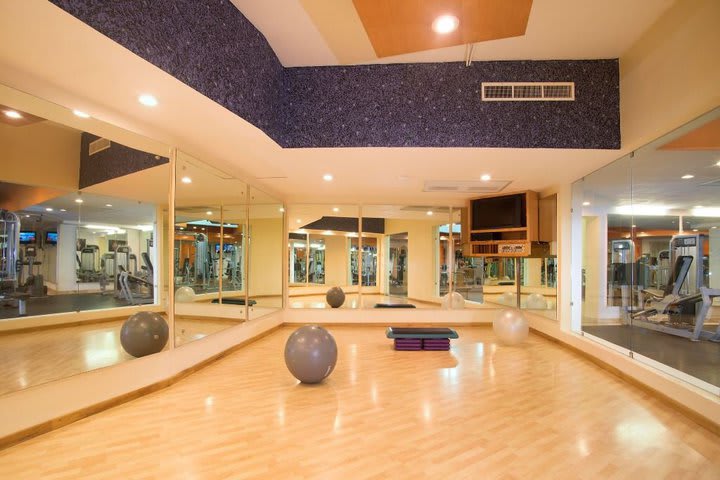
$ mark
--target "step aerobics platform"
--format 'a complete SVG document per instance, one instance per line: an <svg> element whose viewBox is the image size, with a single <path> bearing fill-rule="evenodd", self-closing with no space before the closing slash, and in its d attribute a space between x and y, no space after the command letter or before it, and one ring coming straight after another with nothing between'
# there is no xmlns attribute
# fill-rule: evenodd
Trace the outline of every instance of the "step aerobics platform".
<svg viewBox="0 0 720 480"><path fill-rule="evenodd" d="M424 327L388 327L386 331L386 337L394 340L394 346L395 350L411 351L416 350L433 350L446 351L450 349L450 339L455 339L459 338L457 332L449 328Z"/></svg>

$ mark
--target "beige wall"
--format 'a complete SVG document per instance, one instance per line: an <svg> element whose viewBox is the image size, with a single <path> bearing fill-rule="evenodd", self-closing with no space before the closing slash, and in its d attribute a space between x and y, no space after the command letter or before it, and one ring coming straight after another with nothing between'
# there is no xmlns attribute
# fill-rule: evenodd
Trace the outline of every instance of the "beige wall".
<svg viewBox="0 0 720 480"><path fill-rule="evenodd" d="M436 293L437 271L436 265L437 251L436 245L437 237L435 230L438 226L446 222L434 220L404 220L386 219L385 226L385 235L408 232L408 298L427 301L440 301ZM384 275L388 268L379 269L378 275Z"/></svg>
<svg viewBox="0 0 720 480"><path fill-rule="evenodd" d="M249 250L249 278L248 283L250 296L282 295L282 276L283 222L282 218L251 218L249 222L251 244Z"/></svg>
<svg viewBox="0 0 720 480"><path fill-rule="evenodd" d="M719 105L720 97L720 0L685 0L676 2L626 53L620 57L620 95L622 147L634 149L641 146Z"/></svg>
<svg viewBox="0 0 720 480"><path fill-rule="evenodd" d="M80 132L66 127L44 121L21 127L13 127L0 123L0 157L2 161L2 168L0 172L0 180L5 182L70 189L77 189L79 176L80 154Z"/></svg>

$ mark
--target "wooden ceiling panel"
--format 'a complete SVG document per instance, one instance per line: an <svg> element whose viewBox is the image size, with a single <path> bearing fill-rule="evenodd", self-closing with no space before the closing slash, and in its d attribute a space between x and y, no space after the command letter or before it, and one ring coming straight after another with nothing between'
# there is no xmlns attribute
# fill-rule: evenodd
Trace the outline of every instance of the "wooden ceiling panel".
<svg viewBox="0 0 720 480"><path fill-rule="evenodd" d="M720 117L701 126L678 138L660 147L659 150L680 150L707 151L720 150Z"/></svg>
<svg viewBox="0 0 720 480"><path fill-rule="evenodd" d="M378 57L384 57L464 44L521 36L525 33L533 0L354 0L352 1ZM442 14L453 14L461 21L457 31L444 35L435 33L431 27L433 21Z"/></svg>

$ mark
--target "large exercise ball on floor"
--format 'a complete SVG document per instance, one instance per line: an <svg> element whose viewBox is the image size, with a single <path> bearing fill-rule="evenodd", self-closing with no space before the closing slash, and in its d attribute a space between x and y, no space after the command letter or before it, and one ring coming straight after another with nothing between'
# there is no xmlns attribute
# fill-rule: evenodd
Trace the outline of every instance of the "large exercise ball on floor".
<svg viewBox="0 0 720 480"><path fill-rule="evenodd" d="M339 287L333 287L327 291L326 296L326 300L329 305L333 308L339 308L344 303L345 299L345 294L343 290Z"/></svg>
<svg viewBox="0 0 720 480"><path fill-rule="evenodd" d="M441 306L444 309L460 309L464 308L465 304L465 299L460 293L456 292L451 292L442 297Z"/></svg>
<svg viewBox="0 0 720 480"><path fill-rule="evenodd" d="M293 376L303 383L311 384L320 382L328 376L334 368L337 360L337 346L334 338L327 330L319 326L302 326L291 334L286 343L284 355L287 367Z"/></svg>
<svg viewBox="0 0 720 480"><path fill-rule="evenodd" d="M142 311L131 315L124 323L121 328L120 335L121 344L127 353L135 357L140 357L159 352L164 348L168 340L169 332L168 324L162 316L154 312Z"/></svg>
<svg viewBox="0 0 720 480"><path fill-rule="evenodd" d="M533 293L527 298L526 305L526 309L544 310L548 308L548 303L546 299L543 294L537 293Z"/></svg>
<svg viewBox="0 0 720 480"><path fill-rule="evenodd" d="M520 310L516 309L503 309L496 317L493 322L493 330L503 344L508 345L515 345L521 343L528 337L529 331L529 327L528 322Z"/></svg>
<svg viewBox="0 0 720 480"><path fill-rule="evenodd" d="M195 292L190 286L184 286L177 289L175 293L175 301L181 303L190 303L194 301L195 297Z"/></svg>

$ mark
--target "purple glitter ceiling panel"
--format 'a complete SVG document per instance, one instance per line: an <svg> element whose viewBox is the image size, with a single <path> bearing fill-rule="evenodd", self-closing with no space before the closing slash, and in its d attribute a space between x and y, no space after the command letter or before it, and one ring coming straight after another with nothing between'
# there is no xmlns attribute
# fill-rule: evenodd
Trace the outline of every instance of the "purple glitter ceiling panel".
<svg viewBox="0 0 720 480"><path fill-rule="evenodd" d="M117 0L110 2L87 0L50 0L58 6L261 129L281 146L292 148L329 147L482 147L533 148L620 149L619 73L618 60L474 62L469 68L462 63L413 64L283 68L265 38L237 9L229 0ZM481 102L480 82L575 82L576 101L557 101Z"/></svg>

